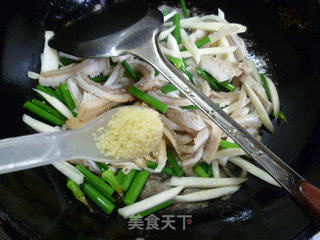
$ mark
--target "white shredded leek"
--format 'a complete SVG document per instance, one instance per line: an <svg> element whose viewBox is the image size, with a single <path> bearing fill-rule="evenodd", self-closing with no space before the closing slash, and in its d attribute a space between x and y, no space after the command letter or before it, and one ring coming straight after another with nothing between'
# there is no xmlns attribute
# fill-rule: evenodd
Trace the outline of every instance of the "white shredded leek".
<svg viewBox="0 0 320 240"><path fill-rule="evenodd" d="M76 168L72 165L66 161L58 161L60 162L56 162L52 163L52 165L66 176L75 182L80 185L81 184L83 183L84 175Z"/></svg>
<svg viewBox="0 0 320 240"><path fill-rule="evenodd" d="M28 77L35 80L39 79L41 75L32 71L28 71L27 74Z"/></svg>
<svg viewBox="0 0 320 240"><path fill-rule="evenodd" d="M246 154L245 151L240 148L230 148L228 149L222 149L217 151L214 156L214 159L220 159L218 160L224 159L231 158L229 157L236 156L244 155Z"/></svg>
<svg viewBox="0 0 320 240"><path fill-rule="evenodd" d="M255 107L261 121L269 131L273 133L274 131L274 127L268 115L266 110L261 102L258 97L247 83L243 83L243 84L250 99Z"/></svg>
<svg viewBox="0 0 320 240"><path fill-rule="evenodd" d="M225 195L232 194L241 188L239 187L241 186L229 186L231 187L226 187L214 189L199 191L183 195L179 195L175 197L175 200L181 202L192 202L203 201L218 198Z"/></svg>
<svg viewBox="0 0 320 240"><path fill-rule="evenodd" d="M246 27L240 24L232 24L220 22L182 22L181 20L180 25L181 28L194 29L192 30L198 29L208 31L217 31L221 29L223 27L229 25L238 27L238 31L235 32L237 33L241 33L246 32Z"/></svg>
<svg viewBox="0 0 320 240"><path fill-rule="evenodd" d="M214 159L211 164L212 164L212 167L213 177L216 179L220 178L220 174L218 161L215 159Z"/></svg>
<svg viewBox="0 0 320 240"><path fill-rule="evenodd" d="M54 36L54 32L50 31L45 31L45 39L44 48L41 60L41 71L57 70L59 66L59 61L57 53L57 51L49 47L48 42L50 38Z"/></svg>
<svg viewBox="0 0 320 240"><path fill-rule="evenodd" d="M169 13L163 17L163 21L165 22L172 18L177 12L175 11L171 11L173 12Z"/></svg>
<svg viewBox="0 0 320 240"><path fill-rule="evenodd" d="M72 55L67 54L62 52L58 52L58 55L61 57L65 57L72 60L77 61L81 61L82 59L78 57L76 57Z"/></svg>
<svg viewBox="0 0 320 240"><path fill-rule="evenodd" d="M170 182L169 180L169 185L174 186L182 186L186 188L216 188L235 185L238 185L246 181L246 179L240 178L213 178L193 177L171 177Z"/></svg>
<svg viewBox="0 0 320 240"><path fill-rule="evenodd" d="M56 98L51 96L44 92L37 89L34 89L34 91L35 91L41 95L43 97L44 97L46 101L56 109L63 115L68 119L74 118L70 110L61 102Z"/></svg>
<svg viewBox="0 0 320 240"><path fill-rule="evenodd" d="M127 218L143 211L151 208L162 203L174 198L183 188L184 187L180 186L162 192L140 201L128 206L118 209L118 213L125 218Z"/></svg>
<svg viewBox="0 0 320 240"><path fill-rule="evenodd" d="M223 19L225 19L225 14L219 7L218 10L218 16L222 18Z"/></svg>
<svg viewBox="0 0 320 240"><path fill-rule="evenodd" d="M280 110L280 103L278 93L276 88L273 82L270 78L266 77L265 77L269 89L272 105L273 103L274 113L276 118L278 117Z"/></svg>
<svg viewBox="0 0 320 240"><path fill-rule="evenodd" d="M25 123L36 131L41 133L48 132L52 132L59 131L59 128L53 127L49 125L35 119L25 114L24 114L22 118L23 122L25 122Z"/></svg>
<svg viewBox="0 0 320 240"><path fill-rule="evenodd" d="M169 34L167 38L167 44L169 49L173 51L175 56L180 59L182 59L179 47L177 42L175 38L170 34Z"/></svg>
<svg viewBox="0 0 320 240"><path fill-rule="evenodd" d="M183 19L180 19L180 26L181 24L182 23L187 23L194 22L198 22L200 21L200 17L196 16L197 17L191 17ZM173 26L173 22L172 21L170 22L165 22L163 25L163 26L168 27Z"/></svg>
<svg viewBox="0 0 320 240"><path fill-rule="evenodd" d="M182 43L185 47L191 54L197 64L199 64L199 63L201 59L200 55L199 50L195 44L190 38L184 29L182 29L180 30L181 34L181 41Z"/></svg>
<svg viewBox="0 0 320 240"><path fill-rule="evenodd" d="M237 48L237 46L233 46L231 47L219 47L203 48L197 49L198 53L201 55L207 55L224 54L233 53ZM191 52L187 51L183 51L182 50L181 55L184 58L188 58L193 56Z"/></svg>
<svg viewBox="0 0 320 240"><path fill-rule="evenodd" d="M229 160L229 161L243 169L257 177L273 185L280 187L280 185L265 171L259 168L253 164L248 161L247 161L240 157L231 157Z"/></svg>
<svg viewBox="0 0 320 240"><path fill-rule="evenodd" d="M173 26L163 31L159 34L159 36L158 40L161 41L168 37L168 36L175 28L175 26Z"/></svg>

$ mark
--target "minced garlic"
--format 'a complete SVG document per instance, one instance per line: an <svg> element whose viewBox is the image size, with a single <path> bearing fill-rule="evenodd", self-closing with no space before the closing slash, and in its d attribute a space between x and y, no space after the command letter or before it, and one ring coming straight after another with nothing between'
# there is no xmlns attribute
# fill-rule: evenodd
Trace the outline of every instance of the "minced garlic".
<svg viewBox="0 0 320 240"><path fill-rule="evenodd" d="M101 135L97 136L95 139L97 142L97 147L100 151L100 152L108 157L115 159L135 159L145 155L152 151L159 142L163 133L163 125L157 112L151 109L143 108L134 108L124 107L119 110L112 118L109 122L107 129L103 130Z"/></svg>

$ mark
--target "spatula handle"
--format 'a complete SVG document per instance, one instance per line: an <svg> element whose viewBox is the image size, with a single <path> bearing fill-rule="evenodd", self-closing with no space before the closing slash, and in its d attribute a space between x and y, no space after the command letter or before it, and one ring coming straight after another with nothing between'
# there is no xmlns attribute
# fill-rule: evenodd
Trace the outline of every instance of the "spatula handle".
<svg viewBox="0 0 320 240"><path fill-rule="evenodd" d="M295 189L296 197L299 203L302 205L309 217L319 224L320 224L320 189L310 183L306 181L299 181L301 182L297 182Z"/></svg>

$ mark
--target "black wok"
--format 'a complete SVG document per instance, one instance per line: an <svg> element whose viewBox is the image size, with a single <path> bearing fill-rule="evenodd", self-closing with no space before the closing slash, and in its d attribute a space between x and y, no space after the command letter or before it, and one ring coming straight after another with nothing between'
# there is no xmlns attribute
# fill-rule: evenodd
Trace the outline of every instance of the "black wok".
<svg viewBox="0 0 320 240"><path fill-rule="evenodd" d="M8 235L15 239L127 239L140 237L158 239L310 239L319 229L309 225L309 221L295 205L285 191L271 186L255 178L251 177L241 190L226 200L218 199L195 207L190 205L180 208L169 208L159 212L158 216L166 214L191 214L193 222L186 226L186 230L182 231L182 224L176 223L177 230L128 230L128 221L114 213L110 216L106 216L101 213L91 213L72 197L65 185L65 177L50 166L0 176L0 222ZM276 130L274 136L263 130L263 142L280 157L314 184L320 187L320 115L320 109L318 105L320 101L320 59L319 30L320 4L316 1L275 1L263 0L249 1L221 0L217 1L201 0L186 1L188 7L195 7L200 11L206 13L215 13L218 7L223 8L229 21L242 23L248 27L248 33L242 36L250 41L249 51L257 57L263 56L267 63L267 72L278 85L282 108L288 119L288 125L275 121ZM1 55L0 104L1 108L0 133L1 138L11 137L31 133L21 120L23 112L21 105L33 95L31 88L36 85L36 81L28 79L26 75L27 70L39 71L39 60L42 50L44 29L58 30L66 24L93 10L97 4L107 7L115 3L110 1L86 0L41 0L33 1L3 0L0 12L0 49ZM177 5L178 1L165 1L169 4ZM159 5L158 1L148 1L152 5Z"/></svg>

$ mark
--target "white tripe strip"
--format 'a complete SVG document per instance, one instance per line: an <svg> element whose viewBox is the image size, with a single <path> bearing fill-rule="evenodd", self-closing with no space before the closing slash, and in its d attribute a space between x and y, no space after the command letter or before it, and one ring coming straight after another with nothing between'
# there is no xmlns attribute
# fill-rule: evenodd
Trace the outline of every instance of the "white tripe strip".
<svg viewBox="0 0 320 240"><path fill-rule="evenodd" d="M248 95L254 106L258 114L261 121L269 131L273 133L274 131L274 127L268 115L266 110L258 97L247 83L243 83L244 86Z"/></svg>
<svg viewBox="0 0 320 240"><path fill-rule="evenodd" d="M177 42L175 38L170 34L169 33L167 40L167 42L168 48L174 52L175 56L177 56L177 58L182 59L179 47Z"/></svg>
<svg viewBox="0 0 320 240"><path fill-rule="evenodd" d="M223 27L229 25L238 27L238 31L235 33L242 33L246 31L246 27L240 24L232 24L220 22L181 22L180 25L181 28L194 29L198 29L212 32L213 31L217 31L221 29Z"/></svg>
<svg viewBox="0 0 320 240"><path fill-rule="evenodd" d="M173 26L167 29L162 31L159 35L159 36L158 40L161 41L168 37L168 36L175 28L175 26Z"/></svg>
<svg viewBox="0 0 320 240"><path fill-rule="evenodd" d="M184 29L182 29L180 30L181 34L181 41L182 43L185 47L189 53L191 53L192 56L198 65L201 59L200 55L199 50L195 44L190 38Z"/></svg>
<svg viewBox="0 0 320 240"><path fill-rule="evenodd" d="M127 218L143 211L151 208L162 203L174 198L183 188L184 187L180 186L162 192L140 201L128 206L121 208L118 209L118 213L125 218Z"/></svg>
<svg viewBox="0 0 320 240"><path fill-rule="evenodd" d="M24 114L22 118L23 122L24 122L36 131L41 133L48 132L52 132L59 131L59 128L53 127L49 125L35 119L25 114Z"/></svg>
<svg viewBox="0 0 320 240"><path fill-rule="evenodd" d="M37 73L32 71L28 71L27 74L28 77L35 80L39 79L41 75Z"/></svg>
<svg viewBox="0 0 320 240"><path fill-rule="evenodd" d="M210 55L223 54L232 53L238 48L235 46L231 46L233 47L219 47L203 48L197 49L198 53L201 55ZM182 50L181 55L183 58L187 58L192 57L192 53L188 51L183 51Z"/></svg>
<svg viewBox="0 0 320 240"><path fill-rule="evenodd" d="M180 26L181 24L182 23L197 22L201 21L200 20L200 17L199 17L195 16L197 17L193 17L182 19L180 19ZM164 25L162 26L169 27L173 26L173 22L166 22L163 24Z"/></svg>
<svg viewBox="0 0 320 240"><path fill-rule="evenodd" d="M253 164L248 161L247 161L240 157L232 157L228 160L231 162L241 168L261 179L273 185L280 187L280 185L265 171L259 168Z"/></svg>
<svg viewBox="0 0 320 240"><path fill-rule="evenodd" d="M199 191L183 195L179 195L174 198L176 201L183 202L190 202L203 201L218 198L225 195L232 194L241 188L239 187L241 186L229 186L231 187L226 187L214 189Z"/></svg>
<svg viewBox="0 0 320 240"><path fill-rule="evenodd" d="M169 185L174 186L182 186L186 188L216 188L235 185L238 185L246 181L246 179L240 178L219 178L217 179L213 178L193 177L171 177L170 182L169 180Z"/></svg>
<svg viewBox="0 0 320 240"><path fill-rule="evenodd" d="M71 112L68 107L67 107L61 102L56 98L51 96L44 92L37 89L34 89L34 91L35 91L41 95L41 96L45 98L46 101L63 115L68 119L74 118Z"/></svg>
<svg viewBox="0 0 320 240"><path fill-rule="evenodd" d="M163 21L165 22L172 18L177 12L175 11L171 11L173 12L169 13L163 17Z"/></svg>
<svg viewBox="0 0 320 240"><path fill-rule="evenodd" d="M61 57L65 57L72 60L77 61L81 61L82 59L83 58L76 57L72 55L67 54L62 52L58 52L58 55Z"/></svg>
<svg viewBox="0 0 320 240"><path fill-rule="evenodd" d="M57 51L49 47L48 42L50 38L54 36L54 32L50 31L45 31L45 37L44 48L43 53L41 59L41 71L57 70L59 66L59 60L58 58Z"/></svg>
<svg viewBox="0 0 320 240"><path fill-rule="evenodd" d="M81 184L83 183L84 175L76 168L72 165L66 161L58 161L60 162L56 162L52 163L53 166L69 178L75 182L80 185Z"/></svg>
<svg viewBox="0 0 320 240"><path fill-rule="evenodd" d="M215 159L214 159L211 164L212 166L213 177L216 179L220 178L220 174L218 161Z"/></svg>
<svg viewBox="0 0 320 240"><path fill-rule="evenodd" d="M280 109L280 103L278 93L276 88L273 82L270 78L266 77L265 76L269 90L272 104L273 104L274 111L276 118L278 117Z"/></svg>

